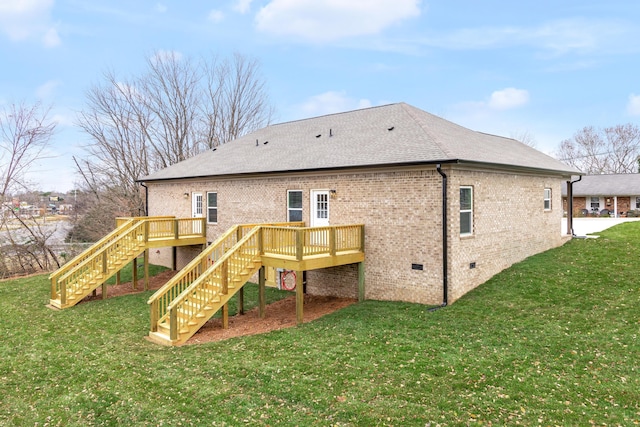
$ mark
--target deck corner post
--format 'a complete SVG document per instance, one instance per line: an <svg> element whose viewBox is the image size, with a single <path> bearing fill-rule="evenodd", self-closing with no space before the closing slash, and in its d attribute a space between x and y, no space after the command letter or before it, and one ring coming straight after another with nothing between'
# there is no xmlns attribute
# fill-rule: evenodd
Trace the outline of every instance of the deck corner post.
<svg viewBox="0 0 640 427"><path fill-rule="evenodd" d="M258 291L259 307L259 318L263 319L265 316L266 299L265 296L265 267L261 265L259 272L259 287Z"/></svg>
<svg viewBox="0 0 640 427"><path fill-rule="evenodd" d="M365 227L366 226L362 225L360 227L360 251L363 252L365 251Z"/></svg>
<svg viewBox="0 0 640 427"><path fill-rule="evenodd" d="M363 261L358 263L358 301L361 302L365 300L365 262Z"/></svg>
<svg viewBox="0 0 640 427"><path fill-rule="evenodd" d="M303 275L303 271L296 271L296 320L298 325L301 325L303 322L303 312L304 298Z"/></svg>

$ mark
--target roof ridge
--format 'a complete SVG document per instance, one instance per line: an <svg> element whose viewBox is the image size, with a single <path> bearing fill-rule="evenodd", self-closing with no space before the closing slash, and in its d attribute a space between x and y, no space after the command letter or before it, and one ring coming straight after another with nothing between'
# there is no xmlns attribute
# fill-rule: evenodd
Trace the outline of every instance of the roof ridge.
<svg viewBox="0 0 640 427"><path fill-rule="evenodd" d="M392 103L380 105L354 109L346 111L325 114L317 116L310 117L281 122L269 125L268 127L272 127L291 124L294 123L307 121L314 120L327 117L334 116L346 115L351 113L369 110L388 107L398 105L405 104L403 101L398 103Z"/></svg>
<svg viewBox="0 0 640 427"><path fill-rule="evenodd" d="M449 121L439 116L430 113L408 104L404 102L400 103L400 104L405 112L407 113L416 124L431 140L445 155L451 157L455 157L450 149L447 148L435 137L434 133L419 120L417 112L427 116L432 117L445 122L455 125L455 123ZM463 129L469 130L469 129L456 125Z"/></svg>

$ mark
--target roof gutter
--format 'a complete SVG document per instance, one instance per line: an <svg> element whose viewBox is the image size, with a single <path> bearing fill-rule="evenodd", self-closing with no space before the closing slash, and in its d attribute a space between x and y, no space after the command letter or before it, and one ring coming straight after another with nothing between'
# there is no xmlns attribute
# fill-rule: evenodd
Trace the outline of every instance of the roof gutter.
<svg viewBox="0 0 640 427"><path fill-rule="evenodd" d="M442 271L443 303L438 307L431 308L432 311L442 307L446 307L448 303L448 240L447 225L448 221L447 216L447 175L442 170L441 165L439 162L436 166L437 172L441 175L442 179L442 254Z"/></svg>

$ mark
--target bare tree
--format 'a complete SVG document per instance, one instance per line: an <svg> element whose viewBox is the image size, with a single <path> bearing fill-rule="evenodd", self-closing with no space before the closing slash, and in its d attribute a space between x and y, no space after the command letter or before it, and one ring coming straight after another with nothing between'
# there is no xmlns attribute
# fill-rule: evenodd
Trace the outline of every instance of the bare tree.
<svg viewBox="0 0 640 427"><path fill-rule="evenodd" d="M575 133L572 138L562 141L556 155L559 159L576 168L586 173L592 174L615 173L633 173L638 172L638 160L640 156L640 128L632 123L599 129L589 126Z"/></svg>
<svg viewBox="0 0 640 427"><path fill-rule="evenodd" d="M232 60L194 62L175 53L154 54L147 59L147 71L140 76L127 80L118 79L113 72L105 73L103 84L94 86L88 91L86 108L79 114L77 123L91 139L86 148L87 156L81 159L74 159L86 191L101 199L124 202L129 215L140 215L144 210L144 196L136 179L180 161L268 124L273 114L257 62L238 54L234 55Z"/></svg>
<svg viewBox="0 0 640 427"><path fill-rule="evenodd" d="M206 122L206 133L207 148L211 148L233 140L247 133L265 126L271 122L275 111L270 104L264 81L259 77L259 62L237 53L232 58L219 61L214 59L205 64L208 81L203 116Z"/></svg>
<svg viewBox="0 0 640 427"><path fill-rule="evenodd" d="M533 148L536 148L537 144L535 137L527 130L519 132L512 132L510 136L511 136L511 138L523 143L524 144L529 146Z"/></svg>
<svg viewBox="0 0 640 427"><path fill-rule="evenodd" d="M35 162L42 158L42 154L54 133L56 124L48 119L49 108L44 108L38 103L32 105L22 104L12 104L0 110L0 217L0 250L2 261L0 265L0 276L10 275L50 269L53 264L59 266L58 258L46 243L52 232L50 228L45 228L34 218L24 218L15 211L10 201L12 193L28 188L26 175Z"/></svg>
<svg viewBox="0 0 640 427"><path fill-rule="evenodd" d="M56 123L49 121L48 114L50 109L42 107L39 103L29 105L23 104L12 104L0 110L0 195L3 199L11 191L16 191L21 188L26 188L25 174L34 163L42 157L42 153L48 144L54 132Z"/></svg>

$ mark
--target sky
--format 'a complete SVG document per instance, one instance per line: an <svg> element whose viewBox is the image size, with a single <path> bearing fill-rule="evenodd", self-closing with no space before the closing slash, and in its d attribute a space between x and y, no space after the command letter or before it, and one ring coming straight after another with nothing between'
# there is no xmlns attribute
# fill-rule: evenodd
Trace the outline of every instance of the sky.
<svg viewBox="0 0 640 427"><path fill-rule="evenodd" d="M174 52L186 58L230 57L235 51L258 60L279 122L397 102L404 102L474 130L510 137L527 136L540 151L553 155L560 143L586 126L603 127L640 122L640 2L633 0L519 0L204 0L177 1L113 0L107 1L71 0L0 0L0 107L22 102L51 105L51 116L59 125L43 160L33 170L29 178L38 190L65 192L77 187L80 178L74 172L72 157L83 157L90 140L73 125L86 103L85 94L109 69L124 80L142 73L147 58L157 53Z"/></svg>

